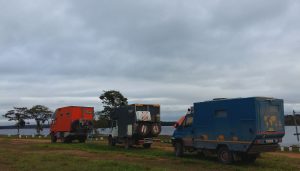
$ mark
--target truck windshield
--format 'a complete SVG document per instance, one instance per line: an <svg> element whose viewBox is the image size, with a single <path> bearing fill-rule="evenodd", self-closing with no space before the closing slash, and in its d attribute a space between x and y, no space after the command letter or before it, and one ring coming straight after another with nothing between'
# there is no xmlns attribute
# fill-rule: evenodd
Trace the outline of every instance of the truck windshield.
<svg viewBox="0 0 300 171"><path fill-rule="evenodd" d="M176 128L181 125L182 125L182 124L185 119L186 115L183 116L175 123L174 127Z"/></svg>
<svg viewBox="0 0 300 171"><path fill-rule="evenodd" d="M54 120L56 116L56 112L55 111L51 117L52 120Z"/></svg>

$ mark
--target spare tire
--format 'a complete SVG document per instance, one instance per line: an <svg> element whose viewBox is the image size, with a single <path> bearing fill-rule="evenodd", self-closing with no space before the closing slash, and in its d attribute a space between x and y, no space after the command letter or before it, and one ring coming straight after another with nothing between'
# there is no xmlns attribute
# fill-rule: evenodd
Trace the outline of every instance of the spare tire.
<svg viewBox="0 0 300 171"><path fill-rule="evenodd" d="M151 128L151 134L154 136L160 135L159 134L161 131L161 125L157 123L154 123Z"/></svg>
<svg viewBox="0 0 300 171"><path fill-rule="evenodd" d="M80 125L79 120L76 120L72 122L71 127L71 131L74 132L78 131L80 129Z"/></svg>
<svg viewBox="0 0 300 171"><path fill-rule="evenodd" d="M150 130L148 125L146 124L140 124L138 127L138 133L143 136L145 136L145 135L149 134Z"/></svg>

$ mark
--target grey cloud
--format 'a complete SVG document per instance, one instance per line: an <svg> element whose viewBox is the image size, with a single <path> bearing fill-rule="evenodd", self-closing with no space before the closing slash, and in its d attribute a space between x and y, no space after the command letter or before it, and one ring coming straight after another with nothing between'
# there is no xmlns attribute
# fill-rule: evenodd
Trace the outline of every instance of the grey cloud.
<svg viewBox="0 0 300 171"><path fill-rule="evenodd" d="M216 97L272 96L286 99L287 112L297 107L300 101L298 88L300 84L299 53L300 46L299 29L300 2L294 1L218 1L169 1L165 0L149 1L67 1L60 1L0 1L0 103L2 107L0 112L4 112L17 104L29 106L41 103L49 106L53 109L60 106L72 104L95 106L97 110L101 109L98 97L102 90L117 89L124 93L134 103L162 103L163 118L167 120L175 118L185 112L185 108L197 101L209 100Z"/></svg>

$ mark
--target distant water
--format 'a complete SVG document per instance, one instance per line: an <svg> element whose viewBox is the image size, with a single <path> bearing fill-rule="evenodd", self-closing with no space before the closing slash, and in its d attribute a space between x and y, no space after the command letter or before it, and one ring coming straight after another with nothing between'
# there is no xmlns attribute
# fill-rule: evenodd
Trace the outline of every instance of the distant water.
<svg viewBox="0 0 300 171"><path fill-rule="evenodd" d="M281 145L286 146L295 145L299 145L300 143L300 142L297 141L297 137L293 135L295 132L295 126L286 126L285 129L285 135L283 138ZM173 126L162 126L161 135L172 135L174 128ZM17 130L15 129L0 129L0 135L6 135L10 134L11 135L15 135L17 134ZM36 130L34 129L20 129L20 134L23 135L31 135L36 134ZM108 134L112 131L111 130L110 128L105 128L101 129L101 128L97 130L100 134ZM43 135L48 135L49 133L49 128L45 128L41 133ZM300 127L298 127L299 129L300 131Z"/></svg>

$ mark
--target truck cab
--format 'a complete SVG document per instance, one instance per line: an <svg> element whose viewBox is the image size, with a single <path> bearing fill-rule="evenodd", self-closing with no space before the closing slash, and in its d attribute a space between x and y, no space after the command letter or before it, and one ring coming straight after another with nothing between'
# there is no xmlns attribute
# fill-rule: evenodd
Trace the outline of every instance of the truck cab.
<svg viewBox="0 0 300 171"><path fill-rule="evenodd" d="M216 153L220 162L227 164L237 160L241 160L249 162L254 162L261 152L273 151L278 149L278 144L284 135L284 119L283 100L279 99L264 97L251 97L249 98L221 99L194 103L192 112L184 116L177 122L175 130L172 137L172 142L175 151L175 155L181 157L187 151L195 151L199 153L206 154Z"/></svg>

